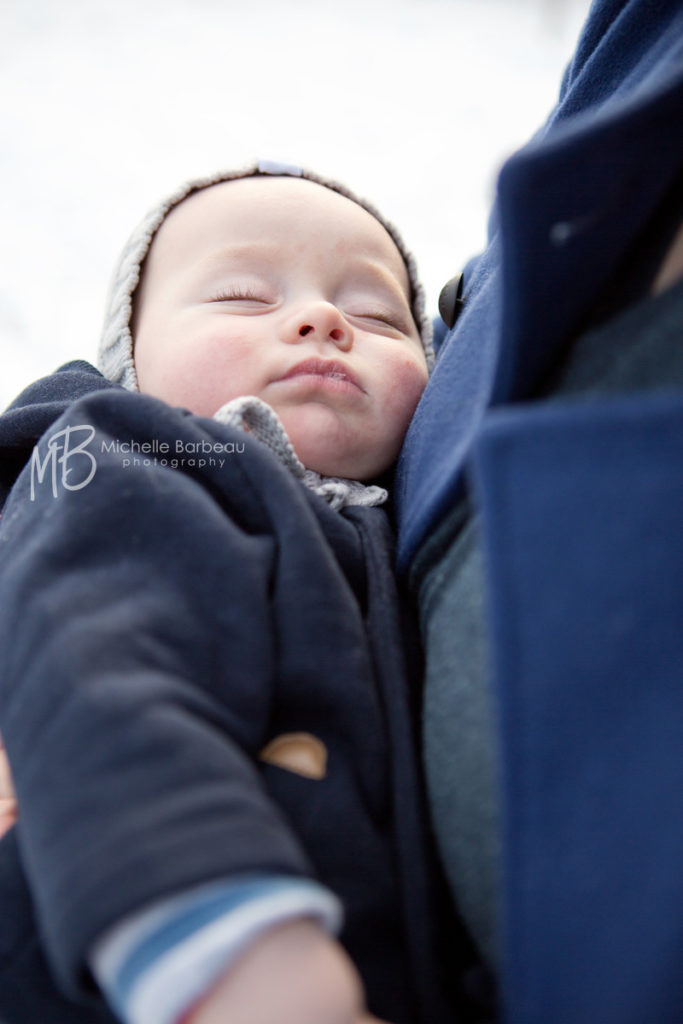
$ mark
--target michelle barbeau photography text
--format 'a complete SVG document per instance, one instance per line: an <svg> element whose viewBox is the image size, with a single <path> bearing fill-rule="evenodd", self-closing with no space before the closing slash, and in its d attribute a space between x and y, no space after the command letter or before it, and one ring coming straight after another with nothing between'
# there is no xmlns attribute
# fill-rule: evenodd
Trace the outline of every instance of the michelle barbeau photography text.
<svg viewBox="0 0 683 1024"><path fill-rule="evenodd" d="M35 500L36 488L41 485L50 486L54 498L58 497L60 487L68 491L76 491L88 486L97 471L97 453L119 456L122 468L160 466L174 469L185 468L223 467L228 456L244 453L244 442L212 442L206 441L190 442L179 439L172 443L156 440L145 442L104 439L96 440L96 429L87 423L68 427L51 434L45 441L46 449L42 455L38 446L34 447L31 458L30 477L31 500Z"/></svg>

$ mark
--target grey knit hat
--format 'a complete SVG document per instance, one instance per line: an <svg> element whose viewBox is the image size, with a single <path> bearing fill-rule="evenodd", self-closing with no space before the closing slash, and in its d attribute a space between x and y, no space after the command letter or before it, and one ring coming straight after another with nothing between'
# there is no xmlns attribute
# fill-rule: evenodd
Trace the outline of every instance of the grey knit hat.
<svg viewBox="0 0 683 1024"><path fill-rule="evenodd" d="M395 227L381 216L374 206L357 196L341 184L295 166L265 161L260 161L240 170L225 171L187 182L161 203L151 210L129 238L116 269L110 288L103 332L98 351L98 367L109 380L122 385L129 390L138 391L138 386L134 363L131 324L133 296L140 279L142 266L157 231L170 211L191 194L221 182L261 175L300 177L330 188L361 206L377 219L389 233L402 256L408 272L411 289L411 305L413 316L420 332L428 366L431 371L434 359L431 322L425 313L424 291L418 279L414 259Z"/></svg>

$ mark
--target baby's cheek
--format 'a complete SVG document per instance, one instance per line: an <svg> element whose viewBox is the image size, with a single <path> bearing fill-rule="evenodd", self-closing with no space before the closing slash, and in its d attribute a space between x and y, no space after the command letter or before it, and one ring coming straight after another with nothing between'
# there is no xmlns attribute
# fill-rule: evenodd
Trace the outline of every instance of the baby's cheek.
<svg viewBox="0 0 683 1024"><path fill-rule="evenodd" d="M380 469L387 469L398 456L414 412L426 385L428 377L426 368L415 360L407 358L395 361L391 366L386 367L385 386L374 423L374 429L367 437L367 444L376 446L377 455L381 457Z"/></svg>
<svg viewBox="0 0 683 1024"><path fill-rule="evenodd" d="M199 415L210 416L226 402L239 395L252 392L255 383L245 371L253 357L253 346L239 336L225 337L224 332L216 331L196 337L188 335L169 346L164 358L157 361L154 375L138 371L141 389L164 399L174 405L179 405Z"/></svg>
<svg viewBox="0 0 683 1024"><path fill-rule="evenodd" d="M406 428L425 389L428 378L426 367L412 359L403 359L393 368L391 388L387 403L389 407L404 424Z"/></svg>

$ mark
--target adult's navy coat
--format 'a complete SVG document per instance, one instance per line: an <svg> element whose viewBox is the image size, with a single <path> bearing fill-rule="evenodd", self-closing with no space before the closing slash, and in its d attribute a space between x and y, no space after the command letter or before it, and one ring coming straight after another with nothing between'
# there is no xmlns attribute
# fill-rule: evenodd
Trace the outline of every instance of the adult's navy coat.
<svg viewBox="0 0 683 1024"><path fill-rule="evenodd" d="M348 917L341 937L363 973L373 1011L395 1022L450 1021L437 973L435 871L429 848L414 741L416 661L393 576L393 547L385 512L353 507L338 513L294 479L263 445L242 433L111 385L86 364L72 364L28 391L0 421L1 464L5 491L26 463L3 509L0 527L0 726L13 769L20 809L18 824L0 843L0 1019L7 1022L87 1023L109 1018L101 1001L87 1005L87 955L105 928L154 899L215 879L267 874L315 877L340 895ZM315 780L259 760L259 753L277 736L312 733L327 750L327 773ZM244 446L242 453L216 455L215 444ZM128 456L130 442L150 448ZM62 994L46 973L43 954Z"/></svg>
<svg viewBox="0 0 683 1024"><path fill-rule="evenodd" d="M664 198L675 209L675 187L683 188L683 6L678 0L597 0L564 80L559 104L541 133L502 168L488 249L466 274L464 311L444 340L435 372L414 418L400 462L398 559L406 570L467 488L482 518L504 809L503 1014L508 1024L679 1024L683 1015L683 393L674 387L602 400L534 402L550 372L608 294L617 309L630 301L625 265L660 257L680 221L681 207L650 253L647 238Z"/></svg>

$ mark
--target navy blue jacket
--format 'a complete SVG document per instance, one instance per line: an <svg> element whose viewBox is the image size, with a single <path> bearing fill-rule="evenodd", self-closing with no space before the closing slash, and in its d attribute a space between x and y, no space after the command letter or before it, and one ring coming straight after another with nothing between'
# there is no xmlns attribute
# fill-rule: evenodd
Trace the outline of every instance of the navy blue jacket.
<svg viewBox="0 0 683 1024"><path fill-rule="evenodd" d="M0 918L0 1018L4 1021L98 1021L109 1016L89 988L85 960L94 941L110 924L154 899L210 880L256 873L315 876L339 895L347 913L342 939L364 976L372 1011L398 1023L451 1021L438 978L434 899L438 882L429 847L414 740L416 655L393 574L393 542L384 510L349 508L340 513L300 485L263 445L242 433L111 385L86 364L72 364L31 388L0 420L3 484L6 490L42 435L37 451L11 490L0 521L0 728L10 756L20 807L19 823L0 843L0 888L9 893ZM259 761L259 753L272 738L296 731L314 734L327 747L328 775L317 781ZM126 467L120 445L149 442L155 454ZM212 466L206 445L242 443L246 450ZM71 453L61 462L49 459L49 444L61 437L56 455L63 456L67 428ZM82 1006L66 1004L44 969L43 954L62 991ZM180 441L184 463L175 469L161 462L177 456ZM203 446L205 466L191 455ZM34 905L40 943L31 918Z"/></svg>
<svg viewBox="0 0 683 1024"><path fill-rule="evenodd" d="M644 233L683 170L683 6L679 0L597 0L564 80L559 104L543 130L502 168L488 249L466 274L465 309L443 343L437 366L410 429L398 469L399 560L407 570L467 487L482 516L504 804L504 1018L512 1024L639 1024L683 1021L683 420L681 391L549 405L533 402L544 380L608 294L624 306L632 296L619 284L624 261L648 260Z"/></svg>

